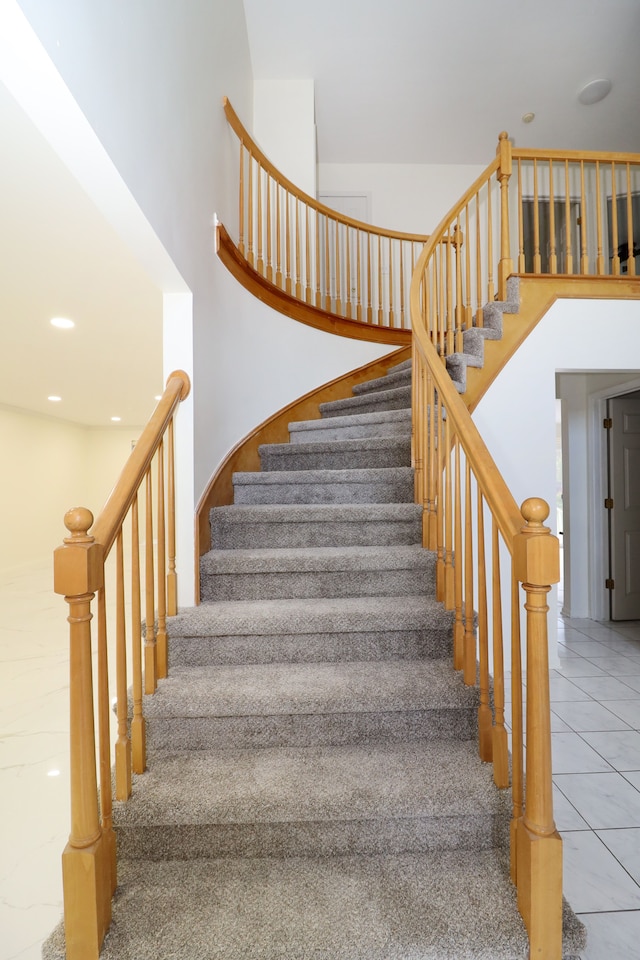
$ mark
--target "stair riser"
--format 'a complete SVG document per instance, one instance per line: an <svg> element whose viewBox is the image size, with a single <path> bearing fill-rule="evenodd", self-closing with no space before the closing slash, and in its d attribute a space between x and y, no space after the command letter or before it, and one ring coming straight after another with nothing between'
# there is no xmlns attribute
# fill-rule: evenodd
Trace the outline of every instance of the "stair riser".
<svg viewBox="0 0 640 960"><path fill-rule="evenodd" d="M452 708L445 710L426 710L270 716L151 718L147 721L147 738L151 747L148 755L194 750L208 750L212 749L319 746L388 742L393 743L422 740L469 740L477 735L477 712L475 708Z"/></svg>
<svg viewBox="0 0 640 960"><path fill-rule="evenodd" d="M228 523L214 517L211 523L211 544L215 549L239 549L285 547L407 545L421 543L421 524L419 519L403 521L369 521L351 522L347 521L271 522Z"/></svg>
<svg viewBox="0 0 640 960"><path fill-rule="evenodd" d="M277 823L219 824L116 826L116 834L119 857L130 860L168 860L213 859L223 857L324 857L351 854L368 855L410 852L414 853L458 849L478 850L493 847L499 827L494 815L434 818L424 817L393 819Z"/></svg>
<svg viewBox="0 0 640 960"><path fill-rule="evenodd" d="M451 630L417 630L395 631L390 628L377 631L361 632L334 632L260 635L172 638L169 645L169 667L243 664L337 662L390 660L439 659L451 653Z"/></svg>
<svg viewBox="0 0 640 960"><path fill-rule="evenodd" d="M427 587L427 575L424 569L416 569L312 571L271 573L252 572L248 573L213 574L203 571L201 575L201 600L206 601L241 600L256 600L280 598L306 598L420 595Z"/></svg>
<svg viewBox="0 0 640 960"><path fill-rule="evenodd" d="M261 452L261 468L265 471L324 469L334 469L338 470L351 469L381 468L411 465L411 444L410 437L403 437L397 442L382 449L360 450L349 452L327 450L324 443L317 451L298 452L295 445L290 445L284 450L265 450Z"/></svg>
<svg viewBox="0 0 640 960"><path fill-rule="evenodd" d="M347 416L354 414L370 413L382 410L396 410L411 407L411 386L389 390L381 391L345 399L320 404L321 417Z"/></svg>
<svg viewBox="0 0 640 960"><path fill-rule="evenodd" d="M364 482L350 481L334 484L328 482L312 483L234 483L234 502L241 504L278 504L295 503L299 504L366 503L405 503L414 501L413 479L409 477L393 480L372 481Z"/></svg>

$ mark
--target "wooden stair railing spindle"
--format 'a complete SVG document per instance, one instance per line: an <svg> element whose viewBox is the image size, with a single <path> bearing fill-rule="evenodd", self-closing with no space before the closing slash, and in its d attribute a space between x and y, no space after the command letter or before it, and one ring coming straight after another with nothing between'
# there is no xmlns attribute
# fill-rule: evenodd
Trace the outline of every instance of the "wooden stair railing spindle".
<svg viewBox="0 0 640 960"><path fill-rule="evenodd" d="M321 267L320 244L320 225L321 215L316 212L315 219L315 270L316 284L315 303L316 307L321 308L322 304L321 283Z"/></svg>
<svg viewBox="0 0 640 960"><path fill-rule="evenodd" d="M533 272L537 274L541 273L540 233L539 214L539 205L540 207L538 184L538 171L537 160L533 160L533 188L534 192L533 201L533 231L534 235Z"/></svg>
<svg viewBox="0 0 640 960"><path fill-rule="evenodd" d="M445 509L444 523L445 529L444 533L445 547L445 575L444 598L445 609L453 610L455 606L455 596L453 542L453 524L452 491L453 485L451 455L451 439L450 422L447 417L444 422L444 438L445 476L444 491ZM437 463L441 462L440 456Z"/></svg>
<svg viewBox="0 0 640 960"><path fill-rule="evenodd" d="M283 288L282 246L282 236L281 209L282 205L280 184L276 184L276 275L275 280L276 284L279 288Z"/></svg>
<svg viewBox="0 0 640 960"><path fill-rule="evenodd" d="M157 654L157 679L166 679L168 672L168 644L166 622L166 549L165 508L165 480L164 441L160 441L157 456L157 634L156 638Z"/></svg>
<svg viewBox="0 0 640 960"><path fill-rule="evenodd" d="M273 282L272 234L273 228L271 207L272 199L272 179L267 172L266 177L266 256L267 263L266 268L266 277L269 282Z"/></svg>
<svg viewBox="0 0 640 960"><path fill-rule="evenodd" d="M596 221L597 243L596 266L596 271L598 275L604 275L605 271L604 265L603 242L602 219L601 194L600 163L596 160L595 169L596 191Z"/></svg>
<svg viewBox="0 0 640 960"><path fill-rule="evenodd" d="M464 638L464 659L463 676L465 684L472 685L476 683L476 667L477 657L474 624L473 550L472 485L472 474L469 460L465 457L465 492L464 515L465 525L464 548L464 621L465 625Z"/></svg>
<svg viewBox="0 0 640 960"><path fill-rule="evenodd" d="M131 746L128 729L127 667L124 582L124 557L122 531L120 529L116 541L116 667L117 699L116 703L118 736L115 746L115 765L116 799L120 801L127 800L131 794Z"/></svg>
<svg viewBox="0 0 640 960"><path fill-rule="evenodd" d="M247 259L250 265L254 267L254 219L253 196L253 186L254 170L252 152L248 150L248 186L247 209Z"/></svg>
<svg viewBox="0 0 640 960"><path fill-rule="evenodd" d="M627 223L628 227L627 234L628 252L627 267L627 276L635 276L636 272L635 266L634 245L633 210L632 198L631 167L630 163L626 163L627 187Z"/></svg>
<svg viewBox="0 0 640 960"><path fill-rule="evenodd" d="M145 694L153 694L157 688L157 650L155 628L154 564L153 547L153 495L151 469L149 468L146 475L146 510L145 539L145 623L146 627L144 652L145 656Z"/></svg>
<svg viewBox="0 0 640 960"><path fill-rule="evenodd" d="M587 201L585 185L585 176L584 161L581 160L579 165L580 171L580 225L581 229L580 233L581 241L580 273L588 276L589 272L588 242L587 225L588 218L587 215Z"/></svg>
<svg viewBox="0 0 640 960"><path fill-rule="evenodd" d="M443 602L445 598L445 567L444 544L445 505L444 498L444 473L442 467L441 458L444 440L443 435L443 424L442 407L440 398L437 393L433 414L436 422L435 433L435 445L431 452L431 456L436 460L436 488L435 492L436 512L436 596L438 601Z"/></svg>
<svg viewBox="0 0 640 960"><path fill-rule="evenodd" d="M487 302L492 302L495 298L494 273L493 227L492 192L491 186L492 182L490 177L487 182L487 283Z"/></svg>
<svg viewBox="0 0 640 960"><path fill-rule="evenodd" d="M346 272L345 296L346 306L346 315L348 319L352 319L352 289L351 266L351 252L350 227L347 225L345 229L345 248L346 262L345 266Z"/></svg>
<svg viewBox="0 0 640 960"><path fill-rule="evenodd" d="M520 618L520 585L513 570L512 575L511 608L511 637L512 709L512 815L510 831L511 836L510 849L511 877L514 884L518 884L517 868L518 832L522 819L524 804L524 775L523 752L524 733L522 687L522 656Z"/></svg>
<svg viewBox="0 0 640 960"><path fill-rule="evenodd" d="M558 271L557 266L556 235L555 210L554 182L553 175L553 162L550 158L549 163L549 257L548 272L555 275Z"/></svg>
<svg viewBox="0 0 640 960"><path fill-rule="evenodd" d="M133 715L131 723L132 767L135 774L142 774L146 768L146 723L142 708L143 692L142 667L142 636L140 559L138 494L136 494L131 507L131 610L132 632L132 673Z"/></svg>
<svg viewBox="0 0 640 960"><path fill-rule="evenodd" d="M263 254L263 215L262 192L262 168L259 160L256 165L257 179L257 269L260 274L264 275L265 271L265 266Z"/></svg>
<svg viewBox="0 0 640 960"><path fill-rule="evenodd" d="M113 811L111 781L111 741L110 737L111 707L109 696L106 603L104 585L97 590L97 660L99 763L100 811L106 870L105 883L113 896L117 885L116 839L113 827Z"/></svg>
<svg viewBox="0 0 640 960"><path fill-rule="evenodd" d="M570 183L569 162L565 159L565 202L566 216L565 214L566 229L565 246L566 244L565 257L565 273L569 274L573 273L572 229L571 214L571 196Z"/></svg>
<svg viewBox="0 0 640 960"><path fill-rule="evenodd" d="M485 559L484 510L484 501L480 487L477 484L477 529L478 613L479 687L480 704L478 710L479 754L481 761L488 762L492 761L492 713L490 705L489 675L488 626L487 593L487 583Z"/></svg>
<svg viewBox="0 0 640 960"><path fill-rule="evenodd" d="M524 241L524 227L523 204L522 181L522 162L518 157L517 164L517 190L518 230L518 272L525 273L526 269Z"/></svg>
<svg viewBox="0 0 640 960"><path fill-rule="evenodd" d="M169 424L167 432L168 442L168 488L167 495L168 517L168 562L167 585L167 615L171 617L176 615L178 611L177 595L176 546L176 517L175 494L175 456L174 423L173 417ZM137 496L136 498L136 510L137 508Z"/></svg>
<svg viewBox="0 0 640 960"><path fill-rule="evenodd" d="M242 141L240 143L239 166L239 237L238 248L243 257L245 253L244 232L244 145Z"/></svg>
<svg viewBox="0 0 640 960"><path fill-rule="evenodd" d="M290 208L290 196L288 191L284 189L285 217L285 289L287 294L291 295L292 291L291 262L291 249Z"/></svg>
<svg viewBox="0 0 640 960"><path fill-rule="evenodd" d="M512 172L512 154L511 143L508 138L508 134L504 131L499 136L498 154L499 158L498 178L500 185L501 213L500 240L500 259L498 269L498 298L503 301L507 299L506 281L513 272L513 262L511 257L509 215L509 182Z"/></svg>
<svg viewBox="0 0 640 960"><path fill-rule="evenodd" d="M299 210L299 202L298 198L294 197L295 207L295 276L296 280L295 285L295 296L298 300L302 299L302 286L301 263L301 236Z"/></svg>
<svg viewBox="0 0 640 960"><path fill-rule="evenodd" d="M532 945L548 960L561 960L562 926L562 842L554 824L551 771L551 746L547 620L547 596L552 584L559 581L559 556L557 540L543 524L549 513L549 507L542 499L530 498L522 504L522 514L526 522L514 545L514 562L516 577L522 583L526 595L527 631L527 732L525 808L517 839L518 904L528 930Z"/></svg>
<svg viewBox="0 0 640 960"><path fill-rule="evenodd" d="M111 918L111 891L107 882L108 866L98 812L98 795L94 724L91 633L91 603L96 593L103 585L103 549L88 532L94 517L85 507L67 511L65 522L69 535L54 553L54 591L64 596L69 608L71 693L70 710L71 833L62 857L65 894L65 928L68 932L66 950L67 960L97 960L102 942Z"/></svg>
<svg viewBox="0 0 640 960"><path fill-rule="evenodd" d="M620 276L620 266L618 224L618 213L617 196L616 173L615 164L612 160L611 165L611 218L612 240L612 264L611 271L613 275Z"/></svg>
<svg viewBox="0 0 640 960"><path fill-rule="evenodd" d="M464 648L463 599L463 561L462 538L462 508L461 485L461 450L459 441L456 436L455 443L455 468L454 483L455 489L454 562L455 613L454 624L454 638L453 642L454 656L454 669L463 670L465 661Z"/></svg>
<svg viewBox="0 0 640 960"><path fill-rule="evenodd" d="M496 786L501 789L508 787L509 782L508 738L505 723L504 659L503 648L502 605L500 571L500 543L498 526L495 517L492 517L492 637L495 719L492 735L493 775Z"/></svg>

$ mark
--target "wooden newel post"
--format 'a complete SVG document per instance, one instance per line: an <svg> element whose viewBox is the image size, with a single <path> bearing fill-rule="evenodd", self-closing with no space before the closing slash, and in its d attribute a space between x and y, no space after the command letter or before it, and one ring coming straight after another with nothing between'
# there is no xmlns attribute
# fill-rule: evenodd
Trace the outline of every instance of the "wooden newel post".
<svg viewBox="0 0 640 960"><path fill-rule="evenodd" d="M518 904L529 933L531 958L538 957L548 960L562 960L562 841L556 829L553 817L547 614L547 596L552 584L559 581L559 546L557 540L543 524L549 513L549 506L543 499L531 498L522 503L521 512L526 523L514 543L514 566L516 578L521 581L526 594L527 734L526 773L526 797L523 817L517 828L517 870Z"/></svg>
<svg viewBox="0 0 640 960"><path fill-rule="evenodd" d="M100 947L111 918L110 864L105 850L99 818L94 725L91 634L91 603L97 590L103 586L103 549L88 532L94 518L86 508L74 508L65 515L64 522L70 534L54 553L54 591L63 595L69 606L70 642L70 725L71 831L63 856L64 914L67 960L92 960L99 957Z"/></svg>
<svg viewBox="0 0 640 960"><path fill-rule="evenodd" d="M498 299L503 301L507 300L507 279L513 272L513 261L511 257L509 219L509 182L512 172L512 148L507 132L502 131L499 135L497 154L499 158L499 165L497 174L500 185L501 219L500 234L500 258L498 268Z"/></svg>

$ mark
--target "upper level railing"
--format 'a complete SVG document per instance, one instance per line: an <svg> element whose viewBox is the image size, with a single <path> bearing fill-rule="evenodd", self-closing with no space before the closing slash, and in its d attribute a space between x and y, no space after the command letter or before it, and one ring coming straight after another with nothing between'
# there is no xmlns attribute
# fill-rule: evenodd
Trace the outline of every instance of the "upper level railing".
<svg viewBox="0 0 640 960"><path fill-rule="evenodd" d="M223 105L226 116L239 141L239 209L237 247L252 268L289 296L328 313L365 324L394 329L409 329L409 290L412 273L427 236L381 229L340 214L303 192L277 170L264 154L241 123L226 97Z"/></svg>
<svg viewBox="0 0 640 960"><path fill-rule="evenodd" d="M177 614L174 443L174 417L179 404L190 392L189 377L179 370L168 377L166 389L96 522L88 509L79 507L66 512L65 525L70 533L54 554L54 590L64 596L69 608L70 652L70 718L71 832L63 856L64 920L67 960L96 960L111 917L111 899L116 886L115 837L112 822L112 766L109 679L110 658L114 661L116 726L114 787L116 800L127 800L132 791L132 772L143 773L147 765L143 694L154 694L158 679L167 676L167 642L166 617ZM113 549L115 570L114 597L107 597L105 564ZM97 628L95 638L98 666L93 680L92 603L96 597ZM130 613L130 656L127 651L126 613ZM146 626L144 647L142 641L142 596ZM129 718L128 690L131 686L132 714ZM97 713L97 741L94 726L94 706ZM116 622L113 635L109 629L110 618ZM125 588L125 571L130 589Z"/></svg>

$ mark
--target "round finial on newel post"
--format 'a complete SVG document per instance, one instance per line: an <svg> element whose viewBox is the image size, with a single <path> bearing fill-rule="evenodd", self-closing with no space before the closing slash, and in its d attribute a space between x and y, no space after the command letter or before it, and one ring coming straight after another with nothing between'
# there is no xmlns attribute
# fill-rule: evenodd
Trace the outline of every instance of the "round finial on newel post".
<svg viewBox="0 0 640 960"><path fill-rule="evenodd" d="M522 528L528 532L547 533L549 528L544 527L544 522L549 515L550 509L546 501L541 498L533 497L525 500L521 506L521 513L526 522L526 527Z"/></svg>
<svg viewBox="0 0 640 960"><path fill-rule="evenodd" d="M508 133L505 131L503 131L499 133L499 138L498 136L499 141L509 140L508 139Z"/></svg>
<svg viewBox="0 0 640 960"><path fill-rule="evenodd" d="M71 543L92 542L94 538L87 533L94 521L94 517L92 513L89 509L82 507L74 507L67 511L64 517L64 522L67 529L71 535L63 539L65 543Z"/></svg>

